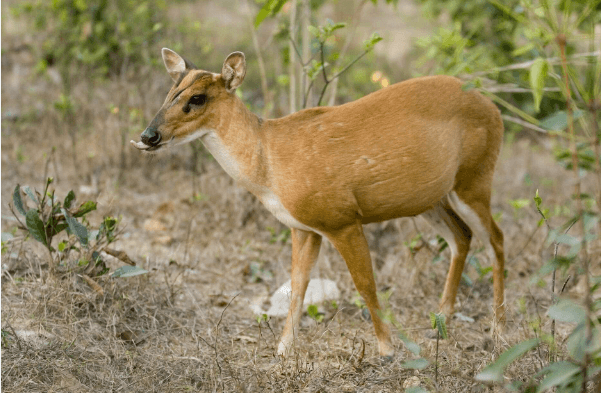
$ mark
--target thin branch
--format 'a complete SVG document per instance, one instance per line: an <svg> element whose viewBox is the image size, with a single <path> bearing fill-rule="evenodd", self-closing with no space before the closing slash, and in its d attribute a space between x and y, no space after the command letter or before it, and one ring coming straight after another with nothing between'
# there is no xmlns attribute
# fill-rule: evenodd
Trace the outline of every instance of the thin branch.
<svg viewBox="0 0 601 393"><path fill-rule="evenodd" d="M523 126L523 127L531 129L538 132L548 134L548 130L546 130L542 128L521 119L507 115L502 115L501 117L506 120Z"/></svg>
<svg viewBox="0 0 601 393"><path fill-rule="evenodd" d="M320 51L322 67L322 72L324 80L326 84L330 83L330 80L328 80L325 68L326 62L325 64L324 47L324 42L322 41L320 41Z"/></svg>
<svg viewBox="0 0 601 393"><path fill-rule="evenodd" d="M366 55L369 51L370 50L366 50L359 56L339 72L332 77L331 80L333 80L337 78L346 71L359 60Z"/></svg>
<svg viewBox="0 0 601 393"><path fill-rule="evenodd" d="M515 87L515 84L506 84L500 85L490 87L486 87L486 90L492 93L500 93L498 92L507 93L532 93L532 89L528 88ZM543 91L548 92L559 92L562 90L559 88L544 88Z"/></svg>
<svg viewBox="0 0 601 393"><path fill-rule="evenodd" d="M304 67L308 65L315 56L314 54L307 62L303 62L303 58L295 42L292 37L289 37L289 39L293 45L294 48L299 60L299 63Z"/></svg>
<svg viewBox="0 0 601 393"><path fill-rule="evenodd" d="M359 56L352 61L345 67L339 72L334 75L326 84L323 89L319 99L318 102L317 106L320 106L322 100L325 93L327 87L329 83L335 80L352 66L369 52L369 50L366 50ZM325 76L325 72L324 70L324 74ZM324 66L324 64L321 65Z"/></svg>
<svg viewBox="0 0 601 393"><path fill-rule="evenodd" d="M530 243L534 237L534 236L537 232L539 230L540 226L537 226L528 239L525 243L521 250L513 257L508 261L508 265L509 265L514 261L523 253L526 248Z"/></svg>
<svg viewBox="0 0 601 393"><path fill-rule="evenodd" d="M324 80L325 83L323 87L318 101L317 106L320 106L321 104L322 99L328 86L331 81L327 79L327 74L325 69L326 63L325 64L324 47L324 42L320 40L320 48L322 72Z"/></svg>
<svg viewBox="0 0 601 393"><path fill-rule="evenodd" d="M215 331L215 341L214 345L215 355L215 359L217 366L218 366L220 375L221 375L222 371L222 369L218 359L217 341L219 333L219 326L222 320L224 314L227 309L233 301L240 293L238 293L233 297L222 311L220 318L216 326Z"/></svg>
<svg viewBox="0 0 601 393"><path fill-rule="evenodd" d="M470 74L472 76L478 76L490 74L492 73L505 71L530 68L536 60L533 60L524 62L513 64L507 66L494 68L490 70L482 71ZM585 57L593 57L601 55L601 51L596 51L592 52L588 52L576 54L569 57L570 60L573 59ZM561 57L555 57L551 58L548 58L545 60L551 64L561 64Z"/></svg>
<svg viewBox="0 0 601 393"><path fill-rule="evenodd" d="M304 95L303 105L303 109L306 108L308 100L308 97L311 91L311 87L313 86L314 80L314 78L309 85Z"/></svg>

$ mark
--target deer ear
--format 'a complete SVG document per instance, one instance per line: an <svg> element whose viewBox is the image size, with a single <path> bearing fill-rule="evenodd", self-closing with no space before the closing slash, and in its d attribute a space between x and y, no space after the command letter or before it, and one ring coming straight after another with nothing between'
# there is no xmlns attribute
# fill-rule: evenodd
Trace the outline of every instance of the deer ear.
<svg viewBox="0 0 601 393"><path fill-rule="evenodd" d="M193 64L189 62L172 50L167 48L162 48L162 57L166 68L173 81L177 83L180 79L182 75L186 74L189 70L196 69L196 68Z"/></svg>
<svg viewBox="0 0 601 393"><path fill-rule="evenodd" d="M226 59L223 65L222 70L221 76L225 83L226 90L229 92L233 92L236 88L240 86L245 76L246 70L246 63L244 54L241 52L232 52Z"/></svg>

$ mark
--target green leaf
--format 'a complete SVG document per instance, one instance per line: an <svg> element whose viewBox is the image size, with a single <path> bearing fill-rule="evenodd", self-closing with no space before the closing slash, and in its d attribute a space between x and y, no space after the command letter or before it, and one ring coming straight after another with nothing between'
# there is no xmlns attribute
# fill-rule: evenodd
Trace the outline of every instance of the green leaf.
<svg viewBox="0 0 601 393"><path fill-rule="evenodd" d="M67 228L68 228L68 224L66 223L59 223L53 226L51 231L52 235L53 236L61 232Z"/></svg>
<svg viewBox="0 0 601 393"><path fill-rule="evenodd" d="M569 354L571 358L578 362L584 362L585 353L588 352L588 348L590 344L587 345L585 326L584 322L577 325L568 338L566 342L566 347Z"/></svg>
<svg viewBox="0 0 601 393"><path fill-rule="evenodd" d="M34 203L37 204L39 203L37 198L34 192L33 192L29 186L25 186L23 189L25 192Z"/></svg>
<svg viewBox="0 0 601 393"><path fill-rule="evenodd" d="M83 203L82 203L79 208L73 215L75 217L80 217L94 210L96 210L97 206L97 203L93 201L87 201Z"/></svg>
<svg viewBox="0 0 601 393"><path fill-rule="evenodd" d="M564 361L552 363L540 371L537 375L542 375L546 374L545 378L540 383L537 389L537 392L542 392L556 386L566 386L580 370L580 367L570 362Z"/></svg>
<svg viewBox="0 0 601 393"><path fill-rule="evenodd" d="M537 58L531 67L530 72L529 79L530 85L533 91L534 101L536 112L540 112L540 103L542 99L545 82L548 72L548 64L546 59L541 58Z"/></svg>
<svg viewBox="0 0 601 393"><path fill-rule="evenodd" d="M409 339L404 333L399 330L397 334L403 343L404 343L408 350L409 350L416 355L419 355L421 349L418 344Z"/></svg>
<svg viewBox="0 0 601 393"><path fill-rule="evenodd" d="M267 17L276 15L280 11L283 6L288 0L267 0L263 6L260 10L255 18L254 25L255 29L259 27L260 25Z"/></svg>
<svg viewBox="0 0 601 393"><path fill-rule="evenodd" d="M539 193L537 188L536 193L536 194L534 198L535 203L537 208L541 208L540 207L542 203L542 198L540 198Z"/></svg>
<svg viewBox="0 0 601 393"><path fill-rule="evenodd" d="M548 314L549 317L556 320L556 321L574 323L578 324L583 323L586 317L586 313L582 305L577 304L569 299L560 299L557 303L549 307Z"/></svg>
<svg viewBox="0 0 601 393"><path fill-rule="evenodd" d="M58 250L59 252L63 252L65 250L67 243L68 242L62 241L58 244Z"/></svg>
<svg viewBox="0 0 601 393"><path fill-rule="evenodd" d="M539 126L543 128L548 130L561 131L566 129L568 123L567 119L567 115L565 111L561 110L556 112L540 121ZM583 116L583 110L576 109L573 113L573 119L576 120Z"/></svg>
<svg viewBox="0 0 601 393"><path fill-rule="evenodd" d="M591 213L584 213L583 216L585 231L585 232L589 232L590 231L596 226L598 221L599 221L599 217L597 214Z"/></svg>
<svg viewBox="0 0 601 393"><path fill-rule="evenodd" d="M508 365L539 344L539 339L534 338L522 342L512 347L499 356L497 360L483 369L483 371L476 375L475 379L482 382L503 382L503 371Z"/></svg>
<svg viewBox="0 0 601 393"><path fill-rule="evenodd" d="M463 283L469 287L473 287L474 283L472 279L466 273L462 273L462 274L461 278Z"/></svg>
<svg viewBox="0 0 601 393"><path fill-rule="evenodd" d="M73 217L69 216L66 210L63 208L61 210L65 216L65 218L70 230L78 239L80 243L85 247L88 243L88 232L86 227L80 223Z"/></svg>
<svg viewBox="0 0 601 393"><path fill-rule="evenodd" d="M267 7L267 2L264 7L260 9L260 10L256 17L255 18L254 25L255 29L259 27L262 22L270 15L270 11Z"/></svg>
<svg viewBox="0 0 601 393"><path fill-rule="evenodd" d="M320 34L320 30L317 27L310 25L306 27L312 35L317 38L319 38L321 33Z"/></svg>
<svg viewBox="0 0 601 393"><path fill-rule="evenodd" d="M436 328L436 316L434 312L430 312L429 317L430 315L431 328L434 329Z"/></svg>
<svg viewBox="0 0 601 393"><path fill-rule="evenodd" d="M38 211L34 209L30 209L26 215L26 224L29 232L34 239L40 242L46 246L48 246L44 224L39 217Z"/></svg>
<svg viewBox="0 0 601 393"><path fill-rule="evenodd" d="M401 367L409 369L422 369L426 368L429 364L429 362L424 358L420 358L412 360L411 360L401 363Z"/></svg>
<svg viewBox="0 0 601 393"><path fill-rule="evenodd" d="M322 315L319 313L317 305L312 304L310 305L309 305L307 309L307 313L310 317L318 322L322 322L320 321L323 320L323 315Z"/></svg>
<svg viewBox="0 0 601 393"><path fill-rule="evenodd" d="M440 335L441 339L447 339L448 337L446 325L446 318L444 314L442 313L436 313L435 316L436 322L436 326Z"/></svg>
<svg viewBox="0 0 601 393"><path fill-rule="evenodd" d="M509 202L512 207L517 210L521 209L530 205L530 200L528 199L522 198L524 199L520 199L510 200Z"/></svg>
<svg viewBox="0 0 601 393"><path fill-rule="evenodd" d="M63 205L65 209L69 209L70 208L72 203L75 199L75 195L73 191L74 190L70 190L64 200Z"/></svg>
<svg viewBox="0 0 601 393"><path fill-rule="evenodd" d="M559 235L555 237L555 242L568 245L573 246L580 244L581 242L577 237L569 235L564 233Z"/></svg>
<svg viewBox="0 0 601 393"><path fill-rule="evenodd" d="M475 88L476 88L476 83L473 81L469 81L462 84L461 89L464 91L469 91Z"/></svg>
<svg viewBox="0 0 601 393"><path fill-rule="evenodd" d="M333 31L346 27L347 24L343 22L338 22L340 23L336 23L332 26L331 27L331 31Z"/></svg>
<svg viewBox="0 0 601 393"><path fill-rule="evenodd" d="M20 187L21 186L17 185L14 190L13 193L13 203L18 212L25 216L26 212L23 203L20 192Z"/></svg>
<svg viewBox="0 0 601 393"><path fill-rule="evenodd" d="M369 51L379 42L384 39L377 33L375 32L370 36L371 37L363 42L364 49L365 51Z"/></svg>
<svg viewBox="0 0 601 393"><path fill-rule="evenodd" d="M489 0L489 2L519 22L526 22L526 21L525 17L521 14L516 12L502 2L498 0Z"/></svg>
<svg viewBox="0 0 601 393"><path fill-rule="evenodd" d="M144 274L148 273L148 271L137 266L133 266L127 265L119 268L115 270L111 277L118 278L123 278L135 276Z"/></svg>
<svg viewBox="0 0 601 393"><path fill-rule="evenodd" d="M526 53L531 51L531 50L535 49L535 45L534 43L530 43L516 49L512 52L512 56L514 57L518 57Z"/></svg>

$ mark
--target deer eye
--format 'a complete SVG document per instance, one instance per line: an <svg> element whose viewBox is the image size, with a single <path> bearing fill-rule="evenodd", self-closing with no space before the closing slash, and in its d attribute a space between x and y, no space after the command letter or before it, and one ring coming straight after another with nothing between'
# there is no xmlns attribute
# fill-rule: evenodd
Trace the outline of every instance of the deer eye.
<svg viewBox="0 0 601 393"><path fill-rule="evenodd" d="M188 105L202 106L203 105L206 103L207 98L205 94L201 94L199 95L195 95L191 97L188 103Z"/></svg>

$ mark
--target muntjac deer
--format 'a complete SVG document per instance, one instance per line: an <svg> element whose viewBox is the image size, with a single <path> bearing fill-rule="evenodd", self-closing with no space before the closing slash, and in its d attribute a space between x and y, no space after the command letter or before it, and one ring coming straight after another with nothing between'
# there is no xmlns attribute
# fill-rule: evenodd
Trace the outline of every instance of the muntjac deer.
<svg viewBox="0 0 601 393"><path fill-rule="evenodd" d="M493 264L495 321L504 320L504 260L503 235L491 216L490 206L493 172L502 142L503 124L497 107L475 90L463 91L459 79L446 76L421 77L394 84L345 105L306 109L278 119L262 119L251 113L235 93L245 77L246 65L244 54L236 51L226 58L220 74L200 70L170 49L163 48L162 55L166 68L174 83L157 115L142 134L140 142L130 141L137 149L152 153L199 138L226 172L260 200L264 206L292 231L291 304L278 349L279 354L285 356L291 348L303 309L303 301L311 270L318 255L322 238L326 237L342 255L356 286L370 311L381 356L393 356L390 327L381 320L368 244L363 232L363 224L422 214L449 243L452 258L440 305L442 311L448 315L453 313L456 294L473 233L479 238Z"/></svg>

